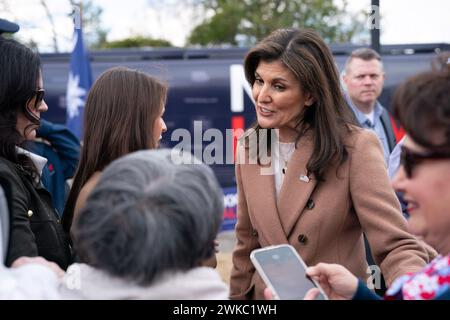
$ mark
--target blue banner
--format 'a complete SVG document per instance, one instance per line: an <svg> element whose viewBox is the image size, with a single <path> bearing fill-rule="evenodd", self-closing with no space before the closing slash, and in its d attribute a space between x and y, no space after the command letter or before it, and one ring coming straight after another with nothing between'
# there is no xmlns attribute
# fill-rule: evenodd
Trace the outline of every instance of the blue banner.
<svg viewBox="0 0 450 320"><path fill-rule="evenodd" d="M92 83L91 69L88 55L84 48L81 25L76 25L74 30L73 47L70 62L70 68L67 88L66 99L67 103L66 120L67 127L80 139L83 131L83 115L85 102L87 94Z"/></svg>
<svg viewBox="0 0 450 320"><path fill-rule="evenodd" d="M232 187L230 188L223 188L224 196L224 207L223 222L221 226L220 231L225 231L234 230L237 219L237 187Z"/></svg>

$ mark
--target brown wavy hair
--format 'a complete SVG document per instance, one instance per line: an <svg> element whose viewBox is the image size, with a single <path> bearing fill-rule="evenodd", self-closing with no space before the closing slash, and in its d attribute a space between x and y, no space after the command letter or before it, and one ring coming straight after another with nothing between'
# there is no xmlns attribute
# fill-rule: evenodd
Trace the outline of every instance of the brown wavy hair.
<svg viewBox="0 0 450 320"><path fill-rule="evenodd" d="M122 67L117 67L105 71L95 82L89 92L84 111L84 120L83 143L80 160L68 198L63 215L62 222L64 229L69 233L72 223L74 210L77 199L82 188L92 175L97 171L101 171L114 160L129 153L139 150L157 148L157 143L153 137L153 130L155 121L161 113L166 101L167 93L167 86L153 77L138 71Z"/></svg>
<svg viewBox="0 0 450 320"><path fill-rule="evenodd" d="M394 95L393 106L394 116L398 118L401 124L411 138L416 142L426 148L432 150L446 152L450 152L450 64L443 64L440 68L433 71L429 71L421 73L410 78L399 86Z"/></svg>
<svg viewBox="0 0 450 320"><path fill-rule="evenodd" d="M249 51L244 61L245 77L252 87L255 81L255 72L260 61L268 62L279 61L291 71L300 83L304 92L310 94L315 101L309 108L304 108L297 118L298 135L296 141L309 130L313 132L314 146L314 152L307 164L308 174L313 174L318 181L323 181L326 169L332 164L341 164L348 158L348 153L344 144L344 137L351 129L351 125L357 125L355 118L345 101L341 90L338 72L331 52L318 33L310 29L280 29L273 32ZM259 139L261 127L256 123L252 128L256 131L257 139ZM270 150L270 134L268 134L267 145L267 150Z"/></svg>

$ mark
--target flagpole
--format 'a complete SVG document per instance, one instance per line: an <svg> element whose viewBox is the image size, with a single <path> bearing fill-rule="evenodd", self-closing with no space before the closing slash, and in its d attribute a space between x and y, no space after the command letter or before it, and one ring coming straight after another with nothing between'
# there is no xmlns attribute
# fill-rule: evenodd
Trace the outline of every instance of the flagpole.
<svg viewBox="0 0 450 320"><path fill-rule="evenodd" d="M69 75L67 84L66 103L66 125L80 140L82 139L84 106L88 92L92 83L91 68L88 54L84 46L82 28L82 3L73 5L74 13L74 22L73 45L70 61Z"/></svg>

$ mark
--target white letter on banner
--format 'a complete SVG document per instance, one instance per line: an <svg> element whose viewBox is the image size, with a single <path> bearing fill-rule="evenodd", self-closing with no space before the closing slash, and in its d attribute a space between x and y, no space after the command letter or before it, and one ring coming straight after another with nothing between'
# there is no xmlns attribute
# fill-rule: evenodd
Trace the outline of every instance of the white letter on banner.
<svg viewBox="0 0 450 320"><path fill-rule="evenodd" d="M254 101L252 95L252 90L245 78L244 70L242 64L235 64L230 66L230 82L231 104L231 112L244 112L244 101L243 88L253 102Z"/></svg>

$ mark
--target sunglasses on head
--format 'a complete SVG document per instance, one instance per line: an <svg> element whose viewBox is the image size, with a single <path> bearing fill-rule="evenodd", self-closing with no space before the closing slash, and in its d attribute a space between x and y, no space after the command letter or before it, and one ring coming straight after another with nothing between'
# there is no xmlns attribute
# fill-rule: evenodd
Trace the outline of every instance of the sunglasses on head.
<svg viewBox="0 0 450 320"><path fill-rule="evenodd" d="M442 159L450 159L450 153L446 152L428 151L430 152L419 152L413 151L402 145L401 151L401 155L400 162L404 169L407 177L410 178L412 177L412 173L415 167L415 166L419 164L425 160Z"/></svg>
<svg viewBox="0 0 450 320"><path fill-rule="evenodd" d="M33 97L35 98L34 105L34 109L37 110L40 106L42 103L44 99L45 94L45 90L43 89L39 89L35 91L34 90L34 94L30 100L34 98Z"/></svg>

